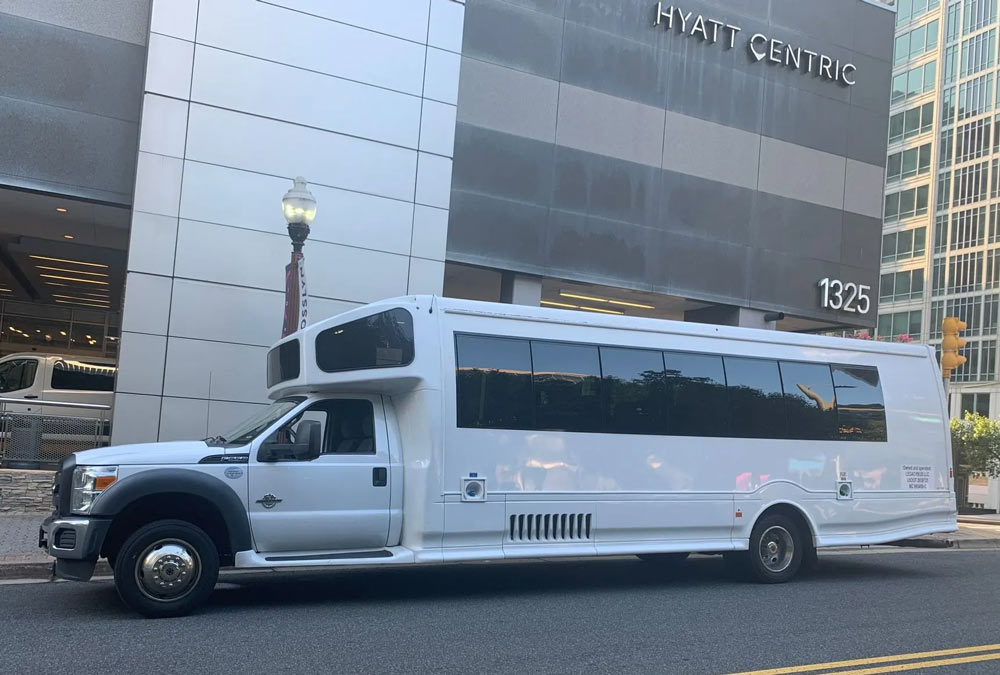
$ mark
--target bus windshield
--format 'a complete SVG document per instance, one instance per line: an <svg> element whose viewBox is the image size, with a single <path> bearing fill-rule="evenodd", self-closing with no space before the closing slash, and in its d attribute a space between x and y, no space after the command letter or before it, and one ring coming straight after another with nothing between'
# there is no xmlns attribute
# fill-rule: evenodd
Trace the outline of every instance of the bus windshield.
<svg viewBox="0 0 1000 675"><path fill-rule="evenodd" d="M230 445L242 445L250 442L263 432L275 422L305 400L305 397L287 397L274 402L237 426L227 434L207 440L211 443L215 442Z"/></svg>

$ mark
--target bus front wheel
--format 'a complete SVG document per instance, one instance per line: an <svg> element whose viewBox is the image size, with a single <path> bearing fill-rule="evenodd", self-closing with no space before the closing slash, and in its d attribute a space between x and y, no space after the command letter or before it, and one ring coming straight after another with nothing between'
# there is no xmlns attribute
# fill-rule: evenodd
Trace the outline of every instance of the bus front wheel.
<svg viewBox="0 0 1000 675"><path fill-rule="evenodd" d="M806 543L798 526L789 518L779 513L762 517L755 525L751 534L749 548L746 559L749 571L755 580L764 583L784 583L793 578L799 570L806 555Z"/></svg>

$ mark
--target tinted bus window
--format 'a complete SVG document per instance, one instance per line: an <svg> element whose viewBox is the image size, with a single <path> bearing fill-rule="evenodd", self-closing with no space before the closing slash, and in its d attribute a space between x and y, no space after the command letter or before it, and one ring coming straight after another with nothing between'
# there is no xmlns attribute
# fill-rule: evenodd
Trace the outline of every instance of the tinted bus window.
<svg viewBox="0 0 1000 675"><path fill-rule="evenodd" d="M457 373L457 423L459 427L521 429L533 428L532 409L531 356L530 345L527 340L460 335L456 339Z"/></svg>
<svg viewBox="0 0 1000 675"><path fill-rule="evenodd" d="M667 433L671 435L694 436L726 436L729 432L729 406L722 357L713 355L677 352L664 352L665 376L665 412Z"/></svg>
<svg viewBox="0 0 1000 675"><path fill-rule="evenodd" d="M535 408L535 429L586 432L599 432L602 427L602 417L600 391L601 375L598 347L564 343L533 342L531 346L533 371L533 388Z"/></svg>
<svg viewBox="0 0 1000 675"><path fill-rule="evenodd" d="M94 391L105 391L109 392L114 390L114 375L106 370L107 366L96 366L94 371L87 371L85 367L67 366L58 362L54 364L52 375L52 388L63 390Z"/></svg>
<svg viewBox="0 0 1000 675"><path fill-rule="evenodd" d="M412 317L406 309L398 308L327 329L318 334L316 340L316 358L318 367L325 372L403 366L411 364L414 357L414 345Z"/></svg>
<svg viewBox="0 0 1000 675"><path fill-rule="evenodd" d="M837 417L833 382L829 365L792 362L779 362L782 384L785 397L785 407L789 438L809 440L833 440L838 438Z"/></svg>
<svg viewBox="0 0 1000 675"><path fill-rule="evenodd" d="M784 438L787 433L783 395L777 361L731 357L726 357L724 361L732 414L731 421L731 435L746 438Z"/></svg>
<svg viewBox="0 0 1000 675"><path fill-rule="evenodd" d="M299 340L293 339L276 347L268 352L267 359L267 384L269 388L279 383L298 378L300 373L300 355Z"/></svg>
<svg viewBox="0 0 1000 675"><path fill-rule="evenodd" d="M662 421L663 361L661 352L649 350L601 347L600 352L604 406L605 431L612 433L647 434L665 433Z"/></svg>
<svg viewBox="0 0 1000 675"><path fill-rule="evenodd" d="M855 366L836 366L832 367L840 434L841 439L850 440L883 442L887 440L886 418L882 393L877 369L873 367Z"/></svg>

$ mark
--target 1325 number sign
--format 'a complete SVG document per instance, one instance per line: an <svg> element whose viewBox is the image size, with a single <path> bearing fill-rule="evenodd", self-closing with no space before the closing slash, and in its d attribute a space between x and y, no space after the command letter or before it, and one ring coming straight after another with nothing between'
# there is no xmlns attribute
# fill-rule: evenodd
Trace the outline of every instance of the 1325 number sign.
<svg viewBox="0 0 1000 675"><path fill-rule="evenodd" d="M820 303L822 308L865 314L869 312L871 305L869 293L871 286L852 282L843 282L837 279L824 278L817 283L822 293Z"/></svg>

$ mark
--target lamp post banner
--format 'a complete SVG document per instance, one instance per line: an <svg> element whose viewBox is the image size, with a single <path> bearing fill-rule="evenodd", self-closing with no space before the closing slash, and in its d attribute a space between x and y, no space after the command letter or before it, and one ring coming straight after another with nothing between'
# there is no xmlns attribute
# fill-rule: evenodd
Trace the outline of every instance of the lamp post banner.
<svg viewBox="0 0 1000 675"><path fill-rule="evenodd" d="M308 298L303 256L301 252L293 252L290 263L286 266L285 309L282 333L283 338L298 330L305 328L308 318Z"/></svg>

